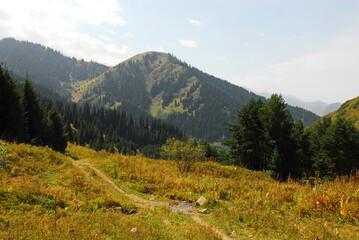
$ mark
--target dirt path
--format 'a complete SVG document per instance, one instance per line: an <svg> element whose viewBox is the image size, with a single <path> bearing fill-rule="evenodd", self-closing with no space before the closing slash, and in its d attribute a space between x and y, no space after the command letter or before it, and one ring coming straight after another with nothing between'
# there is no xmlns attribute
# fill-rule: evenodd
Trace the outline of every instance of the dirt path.
<svg viewBox="0 0 359 240"><path fill-rule="evenodd" d="M85 166L93 170L94 173L104 181L108 183L114 189L120 193L126 196L134 202L137 203L142 207L146 209L153 209L157 208L162 207L170 208L170 203L166 202L161 202L157 201L157 202L144 199L134 194L127 193L122 189L117 186L108 176L88 162L73 161L74 166L83 172L89 178L94 180L92 176L91 176L84 170L84 166ZM209 224L200 218L199 213L195 212L183 212L186 214L190 215L193 220L202 226L210 229L214 232L220 237L224 240L230 240L232 239L223 231Z"/></svg>

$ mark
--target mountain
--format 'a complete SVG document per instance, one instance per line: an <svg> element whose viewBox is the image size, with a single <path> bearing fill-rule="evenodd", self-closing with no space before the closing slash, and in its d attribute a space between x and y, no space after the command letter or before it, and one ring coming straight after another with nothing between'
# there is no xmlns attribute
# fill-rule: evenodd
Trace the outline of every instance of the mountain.
<svg viewBox="0 0 359 240"><path fill-rule="evenodd" d="M6 64L7 68L15 74L23 78L28 72L32 81L58 94L66 99L81 103L89 103L108 108L124 110L136 118L149 114L154 117L164 119L178 127L188 135L211 141L221 141L228 138L230 133L224 129L231 123L236 121L237 111L252 98L264 98L242 88L203 72L179 60L170 54L151 52L140 54L111 68L94 62L87 62L64 56L56 50L28 42L8 38L0 41L0 61ZM306 127L320 117L301 108L288 106L295 120L302 119Z"/></svg>
<svg viewBox="0 0 359 240"><path fill-rule="evenodd" d="M98 77L93 79L82 94L76 96L79 102L103 105L112 108L121 108L127 110L136 108L140 111L148 112L153 116L167 120L194 137L211 141L221 141L229 137L229 133L224 130L228 124L236 121L238 109L252 98L263 98L257 95L230 83L205 73L179 60L171 54L156 52L148 52L136 56L109 69ZM303 119L306 125L318 119L316 115L299 108L289 107L290 111L299 119Z"/></svg>
<svg viewBox="0 0 359 240"><path fill-rule="evenodd" d="M87 62L64 56L60 52L44 46L24 41L18 41L12 38L5 38L0 41L0 63L5 63L7 68L24 79L28 73L31 80L41 85L58 93L64 97L70 98L76 85L90 79L97 77L108 69L108 67L94 62Z"/></svg>
<svg viewBox="0 0 359 240"><path fill-rule="evenodd" d="M355 98L347 101L343 104L341 105L339 109L324 116L324 117L328 117L333 119L334 120L340 117L345 118L343 119L349 120L354 122L356 127L359 129L359 96Z"/></svg>
<svg viewBox="0 0 359 240"><path fill-rule="evenodd" d="M328 104L321 101L307 102L300 99L294 96L288 95L282 95L282 96L286 102L290 105L295 106L302 108L303 108L316 114L319 116L323 116L331 112L336 110L340 107L341 103L337 102L337 103ZM271 94L267 93L261 93L259 94L266 97L270 97Z"/></svg>

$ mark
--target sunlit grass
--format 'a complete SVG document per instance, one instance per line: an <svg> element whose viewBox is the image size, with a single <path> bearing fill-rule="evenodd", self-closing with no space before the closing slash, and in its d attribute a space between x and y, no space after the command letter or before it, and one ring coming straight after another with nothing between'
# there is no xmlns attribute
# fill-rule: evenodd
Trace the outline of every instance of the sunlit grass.
<svg viewBox="0 0 359 240"><path fill-rule="evenodd" d="M172 161L154 160L138 156L125 156L118 154L107 154L99 151L96 156L92 156L89 160L119 184L142 193L194 202L201 196L208 198L208 204L201 208L207 208L202 217L213 224L225 230L227 234L239 239L246 236L251 236L257 239L316 239L358 239L359 207L359 189L358 176L338 178L333 181L323 181L319 179L311 183L302 183L290 181L284 183L271 179L266 172L255 172L238 167L221 165L213 162L198 163L194 169L185 177L181 176ZM75 151L78 147L70 146L69 151Z"/></svg>
<svg viewBox="0 0 359 240"><path fill-rule="evenodd" d="M198 163L186 177L182 177L172 161L150 159L139 156L126 156L102 151L98 152L84 147L69 145L65 156L46 148L5 143L6 151L1 154L7 158L1 160L0 175L0 239L163 239L216 239L216 235L209 229L198 225L187 215L180 213L174 213L165 208L147 209L118 192L100 178L89 167L77 168L72 163L72 159L78 159L78 164L89 162L101 170L128 193L134 193L146 199L156 196L155 201L171 201L170 199L178 199L194 202L201 196L208 198L208 204L197 209L207 209L199 216L209 223L223 230L234 239L358 239L359 207L359 175L328 181L318 179L314 182L304 184L292 181L284 183L273 180L264 172L255 172L232 166L224 166L211 162ZM133 209L139 210L137 214L127 215Z"/></svg>

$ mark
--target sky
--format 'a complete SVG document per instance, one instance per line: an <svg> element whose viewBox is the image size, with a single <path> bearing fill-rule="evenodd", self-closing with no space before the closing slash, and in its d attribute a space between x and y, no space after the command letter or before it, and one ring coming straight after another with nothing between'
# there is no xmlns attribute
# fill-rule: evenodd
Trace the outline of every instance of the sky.
<svg viewBox="0 0 359 240"><path fill-rule="evenodd" d="M277 93L295 96L305 101L343 102L359 95L359 0L190 0L30 0L0 0L0 38L12 37L18 40L25 40L53 48L68 56L97 62L113 66L137 54L149 51L158 51L170 53L191 65L205 72L255 92Z"/></svg>

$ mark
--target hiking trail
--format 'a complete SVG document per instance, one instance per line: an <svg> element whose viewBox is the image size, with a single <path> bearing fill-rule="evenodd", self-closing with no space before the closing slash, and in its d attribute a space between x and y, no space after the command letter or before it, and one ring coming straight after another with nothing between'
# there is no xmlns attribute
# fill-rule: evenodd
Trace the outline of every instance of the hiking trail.
<svg viewBox="0 0 359 240"><path fill-rule="evenodd" d="M73 165L79 170L87 177L93 181L96 182L93 176L92 176L83 168L87 167L91 169L97 176L107 183L116 191L122 194L145 209L167 208L170 209L172 205L168 202L160 201L155 201L147 200L138 196L134 194L128 193L126 192L113 182L107 175L90 163L85 161L86 159L81 160L73 161ZM206 222L200 218L200 214L194 209L189 211L180 211L183 213L188 215L197 223L211 230L224 240L231 240L232 238L228 236L225 232Z"/></svg>

